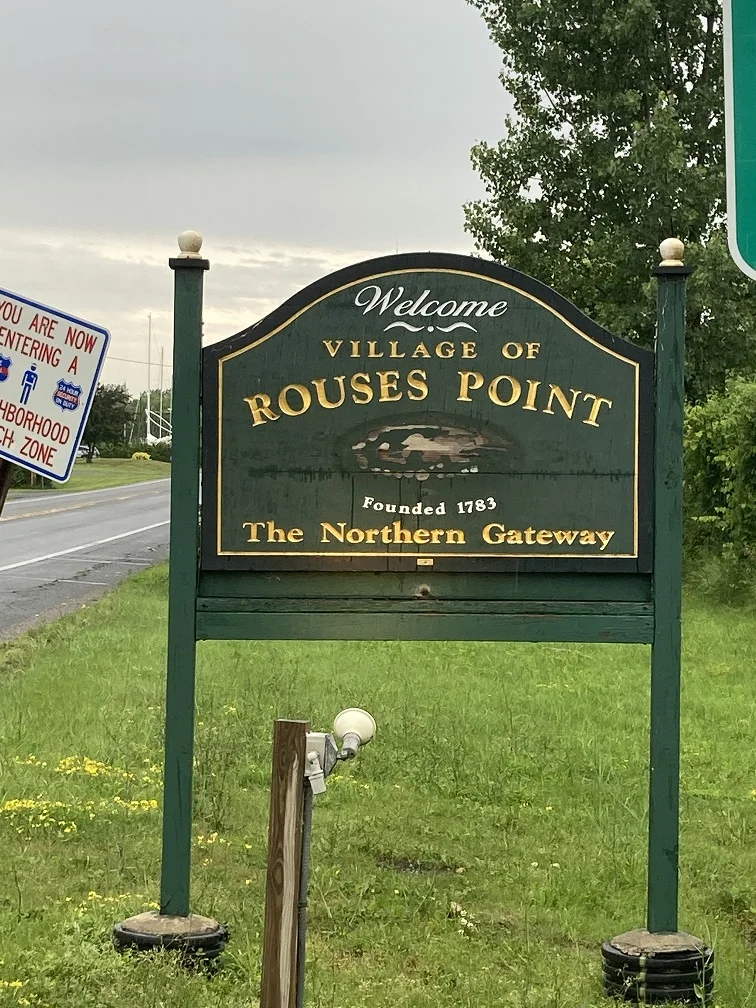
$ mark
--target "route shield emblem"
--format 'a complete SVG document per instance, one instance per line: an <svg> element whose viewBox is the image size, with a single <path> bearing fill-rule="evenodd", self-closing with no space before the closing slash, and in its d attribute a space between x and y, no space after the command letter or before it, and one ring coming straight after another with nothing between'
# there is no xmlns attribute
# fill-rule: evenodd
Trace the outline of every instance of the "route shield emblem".
<svg viewBox="0 0 756 1008"><path fill-rule="evenodd" d="M11 366L12 362L11 358L0 355L0 382L6 381L9 375L9 370Z"/></svg>
<svg viewBox="0 0 756 1008"><path fill-rule="evenodd" d="M57 388L53 395L53 402L63 410L74 411L79 408L82 391L82 387L73 384L61 379L57 383Z"/></svg>

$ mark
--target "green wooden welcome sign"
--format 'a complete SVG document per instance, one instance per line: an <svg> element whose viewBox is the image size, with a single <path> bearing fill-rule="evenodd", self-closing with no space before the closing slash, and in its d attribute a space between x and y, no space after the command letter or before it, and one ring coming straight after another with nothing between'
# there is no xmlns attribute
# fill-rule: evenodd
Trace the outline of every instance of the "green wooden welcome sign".
<svg viewBox="0 0 756 1008"><path fill-rule="evenodd" d="M680 241L662 243L656 353L619 339L598 326L553 290L505 266L469 257L430 253L392 256L357 264L314 283L247 330L201 351L202 277L209 264L199 254L201 238L189 231L179 240L184 254L170 263L175 272L174 419L164 825L160 933L191 934L189 908L194 710L195 641L203 639L375 639L629 642L652 643L648 903L647 930L611 950L605 962L609 990L621 947L640 948L639 956L680 953L687 964L699 941L677 931L683 374L686 276Z"/></svg>
<svg viewBox="0 0 756 1008"><path fill-rule="evenodd" d="M343 270L297 295L261 323L205 352L204 570L411 571L423 566L438 571L650 571L650 448L653 354L610 336L545 286L501 266L460 256L428 254L391 257Z"/></svg>

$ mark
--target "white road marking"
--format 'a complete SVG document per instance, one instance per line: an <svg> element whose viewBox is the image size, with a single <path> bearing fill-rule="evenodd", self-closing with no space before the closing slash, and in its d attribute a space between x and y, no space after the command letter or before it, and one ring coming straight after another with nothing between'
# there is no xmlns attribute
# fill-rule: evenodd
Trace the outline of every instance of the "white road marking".
<svg viewBox="0 0 756 1008"><path fill-rule="evenodd" d="M136 565L152 566L155 562L154 560L135 560L120 558L104 558L96 556L91 556L87 559L97 563L126 563Z"/></svg>
<svg viewBox="0 0 756 1008"><path fill-rule="evenodd" d="M38 497L30 498L23 496L10 498L6 502L8 506L18 503L33 503L45 500L49 502L50 500L55 499L74 497L84 494L99 494L109 492L126 490L135 487L152 486L170 481L170 476L153 480L149 480L130 484L123 484L118 486L102 488L94 490L69 492L63 491L51 491L47 494Z"/></svg>
<svg viewBox="0 0 756 1008"><path fill-rule="evenodd" d="M57 579L56 583L66 583L86 585L109 586L109 583L103 582L90 581L82 579Z"/></svg>
<svg viewBox="0 0 756 1008"><path fill-rule="evenodd" d="M164 526L169 525L169 521L165 521L146 526L110 537L88 543L28 560L17 562L0 567L0 572L18 568L88 549L107 543L119 540L134 535Z"/></svg>

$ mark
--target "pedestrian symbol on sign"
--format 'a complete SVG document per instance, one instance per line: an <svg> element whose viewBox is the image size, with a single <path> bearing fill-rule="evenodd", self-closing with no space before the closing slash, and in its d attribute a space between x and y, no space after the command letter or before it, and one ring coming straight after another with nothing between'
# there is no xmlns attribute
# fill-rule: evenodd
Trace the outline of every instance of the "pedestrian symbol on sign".
<svg viewBox="0 0 756 1008"><path fill-rule="evenodd" d="M30 395L36 386L38 379L38 375L36 369L36 365L32 365L24 374L22 382L22 388L20 400L22 405L26 405Z"/></svg>
<svg viewBox="0 0 756 1008"><path fill-rule="evenodd" d="M0 354L0 382L6 381L9 375L9 370L12 363L11 359Z"/></svg>

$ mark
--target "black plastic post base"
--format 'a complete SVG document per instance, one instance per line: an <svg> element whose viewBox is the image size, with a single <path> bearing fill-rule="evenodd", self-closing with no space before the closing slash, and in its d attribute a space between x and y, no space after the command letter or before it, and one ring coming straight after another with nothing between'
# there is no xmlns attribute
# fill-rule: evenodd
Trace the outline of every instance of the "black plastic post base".
<svg viewBox="0 0 756 1008"><path fill-rule="evenodd" d="M129 918L115 925L113 931L113 940L118 951L152 951L158 949L170 949L179 952L184 965L195 967L202 965L212 966L223 951L229 939L228 928L211 918L195 915L185 917L162 915L152 910Z"/></svg>
<svg viewBox="0 0 756 1008"><path fill-rule="evenodd" d="M602 956L604 989L607 996L642 1005L676 1003L703 1005L710 1003L713 996L714 976L714 952L699 939L683 932L651 933L643 928L617 936L602 945Z"/></svg>

